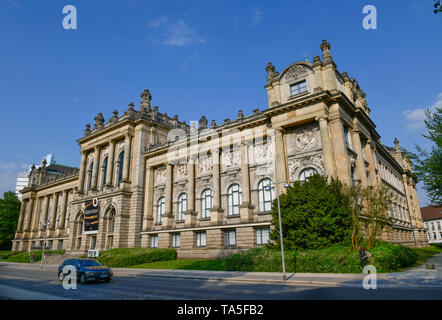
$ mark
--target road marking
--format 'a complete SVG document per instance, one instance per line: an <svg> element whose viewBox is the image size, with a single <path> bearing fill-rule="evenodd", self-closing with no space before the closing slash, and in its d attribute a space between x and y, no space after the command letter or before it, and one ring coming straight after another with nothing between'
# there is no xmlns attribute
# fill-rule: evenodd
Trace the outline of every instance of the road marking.
<svg viewBox="0 0 442 320"><path fill-rule="evenodd" d="M46 294L39 292L21 289L9 286L4 285L0 285L0 296L1 296L12 299L21 300L72 300L67 298Z"/></svg>

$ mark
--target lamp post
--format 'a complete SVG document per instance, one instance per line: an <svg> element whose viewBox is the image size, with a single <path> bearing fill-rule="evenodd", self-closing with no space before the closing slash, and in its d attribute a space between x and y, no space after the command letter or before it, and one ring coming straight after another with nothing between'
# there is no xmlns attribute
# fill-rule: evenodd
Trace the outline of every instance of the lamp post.
<svg viewBox="0 0 442 320"><path fill-rule="evenodd" d="M276 142L276 138L274 133L273 131L272 138L273 149L274 159L274 174L275 184L276 188L275 188L277 199L278 218L279 220L279 230L280 240L281 250L281 254L283 273L283 279L285 282L286 278L285 258L284 251L282 227L282 225L280 207L280 203L278 186L279 184L278 180L277 163Z"/></svg>
<svg viewBox="0 0 442 320"><path fill-rule="evenodd" d="M46 240L47 228L49 224L50 226L50 221L48 220L44 222L42 222L45 226L44 238L43 243L42 256L40 269L44 268L43 267L44 253L46 244Z"/></svg>

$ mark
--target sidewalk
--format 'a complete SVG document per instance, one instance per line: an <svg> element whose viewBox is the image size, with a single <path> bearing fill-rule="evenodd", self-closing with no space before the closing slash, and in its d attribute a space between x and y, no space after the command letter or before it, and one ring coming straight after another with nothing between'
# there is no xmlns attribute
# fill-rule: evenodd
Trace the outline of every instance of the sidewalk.
<svg viewBox="0 0 442 320"><path fill-rule="evenodd" d="M318 273L287 273L287 278L284 282L282 273L264 272L213 271L191 270L149 269L113 268L114 276L121 276L162 277L172 278L191 279L197 279L209 281L252 282L307 286L346 287L361 287L365 274L340 274ZM377 283L378 287L402 287L414 288L418 287L433 288L442 288L442 252L427 261L426 263L418 267L402 272L382 274L377 274ZM25 268L40 269L40 264L29 264L0 262L0 266L5 263L14 265L19 268ZM56 272L59 265L44 265L43 270ZM430 263L435 264L435 270L427 270L425 265Z"/></svg>

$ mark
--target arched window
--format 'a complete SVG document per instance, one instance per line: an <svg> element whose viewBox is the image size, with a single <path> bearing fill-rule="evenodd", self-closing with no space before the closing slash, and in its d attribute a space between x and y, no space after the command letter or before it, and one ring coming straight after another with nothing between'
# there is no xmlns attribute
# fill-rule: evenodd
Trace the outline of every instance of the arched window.
<svg viewBox="0 0 442 320"><path fill-rule="evenodd" d="M163 214L164 214L165 210L165 197L160 197L157 202L157 223L161 223L161 219Z"/></svg>
<svg viewBox="0 0 442 320"><path fill-rule="evenodd" d="M187 194L185 193L183 193L179 195L178 200L178 210L177 221L184 221L184 214L186 210L187 212Z"/></svg>
<svg viewBox="0 0 442 320"><path fill-rule="evenodd" d="M318 171L316 169L312 168L305 168L307 169L302 170L299 176L299 180L301 181L305 181L306 180L310 177L316 174L318 174Z"/></svg>
<svg viewBox="0 0 442 320"><path fill-rule="evenodd" d="M124 151L122 151L119 156L118 158L117 165L118 172L117 181L117 186L119 186L122 179L123 174L124 156Z"/></svg>
<svg viewBox="0 0 442 320"><path fill-rule="evenodd" d="M93 163L92 161L89 167L87 175L88 174L87 186L87 190L90 190L91 188L92 175L93 169Z"/></svg>
<svg viewBox="0 0 442 320"><path fill-rule="evenodd" d="M271 211L273 199L274 199L274 187L272 183L272 179L266 178L260 181L258 185L258 189L259 211L262 212L266 212Z"/></svg>
<svg viewBox="0 0 442 320"><path fill-rule="evenodd" d="M237 184L232 184L228 189L228 215L239 215L240 213L240 208L239 208L242 203L242 196L241 187Z"/></svg>
<svg viewBox="0 0 442 320"><path fill-rule="evenodd" d="M201 218L209 218L210 216L210 210L212 207L213 203L213 199L212 190L210 189L207 189L203 190L201 198Z"/></svg>
<svg viewBox="0 0 442 320"><path fill-rule="evenodd" d="M108 232L110 233L114 232L115 220L115 211L116 210L112 209L109 214L108 219Z"/></svg>
<svg viewBox="0 0 442 320"><path fill-rule="evenodd" d="M102 191L106 183L107 170L108 158L109 157L105 157L102 167L103 167L102 174L101 185L101 189Z"/></svg>
<svg viewBox="0 0 442 320"><path fill-rule="evenodd" d="M82 235L84 226L84 217L82 214L79 219L78 226L78 234L79 236Z"/></svg>

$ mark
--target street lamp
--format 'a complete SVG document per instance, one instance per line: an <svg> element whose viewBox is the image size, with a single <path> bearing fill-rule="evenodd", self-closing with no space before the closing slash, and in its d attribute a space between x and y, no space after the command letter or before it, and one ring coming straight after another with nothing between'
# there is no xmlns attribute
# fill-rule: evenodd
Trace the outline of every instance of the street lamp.
<svg viewBox="0 0 442 320"><path fill-rule="evenodd" d="M279 223L279 231L280 239L281 251L281 255L283 271L283 279L285 282L286 278L285 258L284 251L283 240L282 225L280 207L280 203L278 186L279 184L278 180L277 163L276 141L274 132L273 131L272 138L273 149L274 159L274 174L275 184L276 188L275 188L277 199L277 204ZM284 185L285 187L288 183L286 182L282 182L286 184Z"/></svg>
<svg viewBox="0 0 442 320"><path fill-rule="evenodd" d="M42 256L40 269L44 268L43 267L44 253L46 244L46 240L47 228L49 224L50 226L50 221L48 220L45 222L43 222L41 223L45 225L44 239L43 242Z"/></svg>

